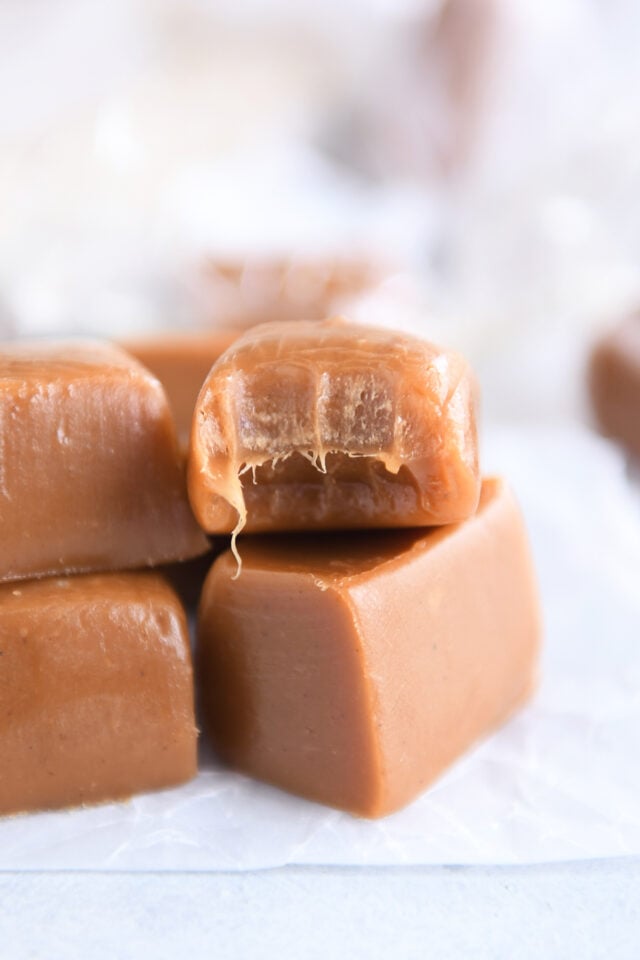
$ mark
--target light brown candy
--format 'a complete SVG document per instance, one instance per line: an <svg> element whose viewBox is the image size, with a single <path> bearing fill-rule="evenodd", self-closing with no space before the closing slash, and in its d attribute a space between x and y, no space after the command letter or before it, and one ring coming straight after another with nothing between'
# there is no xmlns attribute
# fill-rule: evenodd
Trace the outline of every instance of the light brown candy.
<svg viewBox="0 0 640 960"><path fill-rule="evenodd" d="M183 782L196 775L196 729L194 720L192 667L185 616L178 599L160 575L133 573L78 576L0 585L0 814L47 809L106 801Z"/></svg>
<svg viewBox="0 0 640 960"><path fill-rule="evenodd" d="M463 523L424 531L392 531L337 536L248 538L243 544L243 575L234 580L235 561L229 550L215 561L204 588L199 617L197 662L206 726L221 758L233 767L302 796L369 817L383 816L407 804L471 745L499 725L530 696L536 677L540 627L536 590L525 531L517 505L502 480L485 481L478 513Z"/></svg>
<svg viewBox="0 0 640 960"><path fill-rule="evenodd" d="M120 346L142 363L162 384L167 395L175 421L180 448L186 456L191 431L194 409L198 395L206 377L214 363L239 335L237 329L223 329L205 333L178 332L120 340Z"/></svg>
<svg viewBox="0 0 640 960"><path fill-rule="evenodd" d="M477 505L480 487L476 431L475 384L466 362L455 354L406 334L337 321L261 324L236 341L214 365L201 391L195 413L188 467L189 496L202 527L211 533L416 526L455 522L471 514Z"/></svg>
<svg viewBox="0 0 640 960"><path fill-rule="evenodd" d="M618 440L632 453L640 457L640 314L636 313L625 319L597 344L592 353L589 372L589 385L593 407L600 429L606 434Z"/></svg>
<svg viewBox="0 0 640 960"><path fill-rule="evenodd" d="M186 493L183 461L178 450L173 421L161 385L133 359L111 345L99 343L47 342L33 343L16 341L0 347L0 581L65 572L130 568L188 558L204 552L209 547L191 512Z"/></svg>

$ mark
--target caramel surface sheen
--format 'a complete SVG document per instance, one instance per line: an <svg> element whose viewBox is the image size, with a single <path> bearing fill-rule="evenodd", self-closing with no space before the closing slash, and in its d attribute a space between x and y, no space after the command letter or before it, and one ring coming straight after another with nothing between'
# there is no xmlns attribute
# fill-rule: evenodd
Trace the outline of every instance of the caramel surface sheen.
<svg viewBox="0 0 640 960"><path fill-rule="evenodd" d="M192 667L185 614L175 594L160 575L133 573L76 576L0 584L0 814L48 809L123 798L141 791L174 785L191 778L196 772L196 731L194 715Z"/></svg>
<svg viewBox="0 0 640 960"><path fill-rule="evenodd" d="M57 573L128 568L187 558L206 551L208 543L195 522L187 498L183 461L179 455L173 422L161 384L125 353L103 342L16 342L0 345L0 579L18 579Z"/></svg>
<svg viewBox="0 0 640 960"><path fill-rule="evenodd" d="M235 560L229 550L216 560L205 584L199 614L197 658L206 726L220 756L230 765L302 796L372 818L398 810L420 793L475 741L488 734L529 697L536 679L540 626L537 592L522 517L510 492L501 480L485 481L478 513L462 523L425 530L402 530L349 534L295 535L244 539L242 576L234 580Z"/></svg>
<svg viewBox="0 0 640 960"><path fill-rule="evenodd" d="M214 532L416 526L454 522L471 514L477 505L480 487L476 432L475 385L464 359L416 338L390 331L333 321L263 324L247 332L226 351L213 367L201 391L194 416L188 473L189 493L194 511L204 529Z"/></svg>

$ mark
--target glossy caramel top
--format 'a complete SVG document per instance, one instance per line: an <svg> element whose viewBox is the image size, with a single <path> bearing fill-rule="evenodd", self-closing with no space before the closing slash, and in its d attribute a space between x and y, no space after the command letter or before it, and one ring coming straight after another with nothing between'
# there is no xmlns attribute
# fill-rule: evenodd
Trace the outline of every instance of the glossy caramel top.
<svg viewBox="0 0 640 960"><path fill-rule="evenodd" d="M162 385L134 359L111 344L91 341L16 341L0 345L0 531L3 549L0 558L0 580L73 572L129 568L186 558L204 552L208 546L192 515L186 493L183 462L178 450L174 424Z"/></svg>

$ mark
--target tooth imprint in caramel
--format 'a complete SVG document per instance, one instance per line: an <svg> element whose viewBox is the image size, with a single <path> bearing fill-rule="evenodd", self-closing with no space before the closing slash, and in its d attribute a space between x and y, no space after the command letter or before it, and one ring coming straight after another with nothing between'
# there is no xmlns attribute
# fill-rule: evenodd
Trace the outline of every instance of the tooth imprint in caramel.
<svg viewBox="0 0 640 960"><path fill-rule="evenodd" d="M463 523L430 529L244 538L242 547L243 575L233 580L235 561L229 550L216 560L205 583L199 611L197 656L200 693L207 729L221 758L230 766L302 796L367 817L382 816L401 808L429 785L474 742L489 733L529 698L536 680L540 625L536 586L523 521L512 494L501 480L485 480L478 512Z"/></svg>
<svg viewBox="0 0 640 960"><path fill-rule="evenodd" d="M466 362L456 354L405 334L335 320L263 324L242 335L216 362L202 388L194 415L188 467L189 494L194 511L204 530L215 533L264 532L296 530L423 526L456 522L474 513L480 492L477 448L475 382Z"/></svg>

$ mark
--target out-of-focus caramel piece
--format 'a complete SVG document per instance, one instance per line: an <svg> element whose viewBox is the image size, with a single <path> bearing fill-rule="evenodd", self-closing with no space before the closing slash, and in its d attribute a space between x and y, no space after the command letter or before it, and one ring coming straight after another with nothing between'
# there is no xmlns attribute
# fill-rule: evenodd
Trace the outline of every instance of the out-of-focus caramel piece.
<svg viewBox="0 0 640 960"><path fill-rule="evenodd" d="M74 342L12 342L0 347L0 581L68 572L130 568L188 558L204 552L209 547L191 512L186 493L183 459L179 454L172 417L161 384L128 355L109 344Z"/></svg>
<svg viewBox="0 0 640 960"><path fill-rule="evenodd" d="M119 345L146 367L163 385L174 416L180 448L186 454L188 446L196 400L206 377L214 363L238 336L238 329L222 329L204 333L178 332L121 340Z"/></svg>
<svg viewBox="0 0 640 960"><path fill-rule="evenodd" d="M589 371L589 385L592 403L599 426L603 433L618 440L633 454L640 457L640 312L627 318L598 343L592 352Z"/></svg>
<svg viewBox="0 0 640 960"><path fill-rule="evenodd" d="M243 544L243 575L234 580L235 561L229 550L216 560L205 584L199 617L197 660L206 725L220 757L230 766L305 797L372 818L396 811L421 792L466 749L509 717L530 695L535 682L540 629L537 595L525 531L516 502L501 480L486 480L478 513L461 524L424 531L383 531L358 534L248 538Z"/></svg>
<svg viewBox="0 0 640 960"><path fill-rule="evenodd" d="M212 533L416 526L457 522L475 511L480 491L476 429L475 382L465 361L456 354L402 333L335 321L261 324L236 341L212 368L199 397L195 412L188 467L189 498L202 527Z"/></svg>
<svg viewBox="0 0 640 960"><path fill-rule="evenodd" d="M51 578L0 585L0 814L49 809L111 800L184 782L196 774L196 729L194 717L192 668L185 614L176 596L161 576L147 572Z"/></svg>
<svg viewBox="0 0 640 960"><path fill-rule="evenodd" d="M203 264L198 289L201 310L207 320L218 325L245 328L264 322L277 321L318 320L347 309L353 300L372 291L389 275L391 267L367 258L323 257L292 258L272 256L239 258L211 258Z"/></svg>

